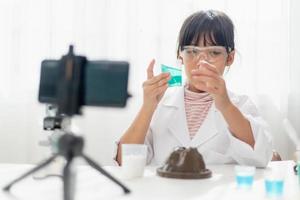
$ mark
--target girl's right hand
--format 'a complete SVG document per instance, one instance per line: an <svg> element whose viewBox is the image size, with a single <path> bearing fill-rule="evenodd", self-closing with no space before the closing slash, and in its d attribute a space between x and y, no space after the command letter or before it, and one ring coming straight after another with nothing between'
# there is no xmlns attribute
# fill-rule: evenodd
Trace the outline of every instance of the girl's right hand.
<svg viewBox="0 0 300 200"><path fill-rule="evenodd" d="M171 77L169 73L162 73L156 76L155 77L153 73L153 69L155 62L154 58L150 63L147 69L147 79L143 84L143 90L144 94L143 99L143 107L152 111L154 111L156 108L159 102L163 96L168 87L168 81L169 81Z"/></svg>

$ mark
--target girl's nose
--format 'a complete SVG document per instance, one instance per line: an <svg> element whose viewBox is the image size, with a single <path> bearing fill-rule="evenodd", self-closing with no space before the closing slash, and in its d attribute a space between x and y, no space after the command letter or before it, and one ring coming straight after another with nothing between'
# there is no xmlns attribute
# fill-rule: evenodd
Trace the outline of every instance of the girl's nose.
<svg viewBox="0 0 300 200"><path fill-rule="evenodd" d="M201 54L200 52L197 58L198 63L204 60L205 61L207 61L207 54L205 52L201 52Z"/></svg>
<svg viewBox="0 0 300 200"><path fill-rule="evenodd" d="M201 52L197 58L197 65L201 65L199 64L204 61L204 62L208 62L207 58L207 54L203 52L202 53Z"/></svg>

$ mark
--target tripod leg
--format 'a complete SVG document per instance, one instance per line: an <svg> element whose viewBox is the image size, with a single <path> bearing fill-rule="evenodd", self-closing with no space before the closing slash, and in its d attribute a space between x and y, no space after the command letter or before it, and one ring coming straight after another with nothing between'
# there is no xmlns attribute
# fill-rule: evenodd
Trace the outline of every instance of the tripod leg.
<svg viewBox="0 0 300 200"><path fill-rule="evenodd" d="M42 162L38 165L24 174L12 181L2 189L5 191L9 191L12 186L16 183L20 181L25 178L31 174L32 174L40 169L44 167L53 161L57 156L58 155L55 155Z"/></svg>
<svg viewBox="0 0 300 200"><path fill-rule="evenodd" d="M130 193L130 190L120 182L107 172L95 162L91 159L85 155L83 153L82 156L86 161L89 165L104 175L117 184L121 187L122 187L122 188L125 193L125 194Z"/></svg>
<svg viewBox="0 0 300 200"><path fill-rule="evenodd" d="M66 164L63 170L63 190L64 200L73 200L74 195L73 186L72 176L70 168L72 161L72 159L69 159Z"/></svg>

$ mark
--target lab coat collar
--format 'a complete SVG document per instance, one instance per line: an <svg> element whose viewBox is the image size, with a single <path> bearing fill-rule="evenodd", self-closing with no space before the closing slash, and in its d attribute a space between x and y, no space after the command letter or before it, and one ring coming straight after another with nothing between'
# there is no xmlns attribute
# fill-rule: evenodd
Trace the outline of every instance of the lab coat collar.
<svg viewBox="0 0 300 200"><path fill-rule="evenodd" d="M164 107L168 108L170 111L170 123L167 125L169 130L174 136L181 144L182 146L187 147L190 145L190 140L188 132L187 122L186 118L184 102L184 88L182 87L176 87L172 88L168 88L168 94L166 94L166 97L162 103Z"/></svg>
<svg viewBox="0 0 300 200"><path fill-rule="evenodd" d="M164 106L168 106L177 108L177 109L182 107L183 106L184 108L184 87L182 86L180 87L174 87L168 88L168 89L166 93L162 103Z"/></svg>
<svg viewBox="0 0 300 200"><path fill-rule="evenodd" d="M170 122L168 128L171 132L180 142L183 146L188 147L188 146L197 147L203 144L217 135L218 132L216 126L215 121L215 116L218 111L213 103L210 109L206 118L203 122L200 128L197 133L191 141L188 129L185 109L184 98L184 87L175 87L173 88L169 88L169 93L162 103L163 106L167 107L172 108L172 112Z"/></svg>

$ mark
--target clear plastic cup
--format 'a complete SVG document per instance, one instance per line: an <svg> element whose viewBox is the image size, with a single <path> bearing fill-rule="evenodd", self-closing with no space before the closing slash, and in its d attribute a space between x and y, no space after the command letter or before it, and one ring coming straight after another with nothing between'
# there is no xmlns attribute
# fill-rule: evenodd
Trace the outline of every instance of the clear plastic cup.
<svg viewBox="0 0 300 200"><path fill-rule="evenodd" d="M168 66L163 64L161 64L161 71L164 72L169 72L171 76L171 79L168 81L168 85L171 87L176 86L181 86L182 84L182 72L181 68Z"/></svg>
<svg viewBox="0 0 300 200"><path fill-rule="evenodd" d="M275 198L282 197L284 192L284 180L286 169L283 168L279 166L273 166L272 169L271 169L265 173L265 188L266 196L268 197Z"/></svg>
<svg viewBox="0 0 300 200"><path fill-rule="evenodd" d="M267 197L281 197L283 194L284 184L284 180L282 179L265 179L265 188Z"/></svg>
<svg viewBox="0 0 300 200"><path fill-rule="evenodd" d="M124 178L127 179L142 177L144 173L144 169L146 164L147 154L147 146L143 144L122 144L122 173Z"/></svg>
<svg viewBox="0 0 300 200"><path fill-rule="evenodd" d="M236 165L235 168L235 174L236 178L237 188L248 189L250 189L252 187L255 173L256 168L254 166L250 166Z"/></svg>

